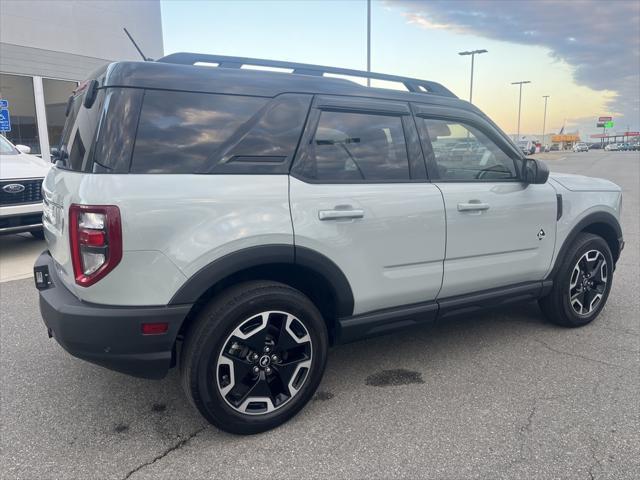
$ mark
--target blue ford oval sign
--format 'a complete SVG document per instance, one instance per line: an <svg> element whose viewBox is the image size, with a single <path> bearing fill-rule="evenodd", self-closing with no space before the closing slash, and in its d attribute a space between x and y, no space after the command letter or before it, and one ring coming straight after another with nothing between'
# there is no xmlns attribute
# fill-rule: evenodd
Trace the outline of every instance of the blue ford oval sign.
<svg viewBox="0 0 640 480"><path fill-rule="evenodd" d="M13 184L9 184L2 187L2 188L4 192L14 194L19 193L24 191L25 189L24 185L20 184L14 183Z"/></svg>

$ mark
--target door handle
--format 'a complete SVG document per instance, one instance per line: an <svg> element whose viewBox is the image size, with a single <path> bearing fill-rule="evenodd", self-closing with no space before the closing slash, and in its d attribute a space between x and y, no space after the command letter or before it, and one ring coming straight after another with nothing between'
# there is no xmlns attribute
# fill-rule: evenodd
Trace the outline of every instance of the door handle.
<svg viewBox="0 0 640 480"><path fill-rule="evenodd" d="M489 204L478 201L471 201L467 203L457 203L457 210L461 212L466 211L482 211L487 210L490 208Z"/></svg>
<svg viewBox="0 0 640 480"><path fill-rule="evenodd" d="M325 220L346 219L356 219L364 217L364 210L359 209L355 209L341 210L335 209L333 210L320 210L318 213L318 217L321 221Z"/></svg>

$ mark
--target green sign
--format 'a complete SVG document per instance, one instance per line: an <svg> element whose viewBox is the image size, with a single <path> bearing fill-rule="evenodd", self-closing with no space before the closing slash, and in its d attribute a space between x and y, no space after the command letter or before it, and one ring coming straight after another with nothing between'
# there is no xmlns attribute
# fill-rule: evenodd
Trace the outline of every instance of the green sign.
<svg viewBox="0 0 640 480"><path fill-rule="evenodd" d="M611 129L609 128L613 128L614 124L614 122L612 121L606 121L608 122L604 122L604 128Z"/></svg>

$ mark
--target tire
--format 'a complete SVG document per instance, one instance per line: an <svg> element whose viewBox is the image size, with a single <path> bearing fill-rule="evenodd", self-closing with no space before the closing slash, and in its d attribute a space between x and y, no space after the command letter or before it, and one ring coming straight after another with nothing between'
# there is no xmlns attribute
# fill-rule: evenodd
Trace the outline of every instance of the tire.
<svg viewBox="0 0 640 480"><path fill-rule="evenodd" d="M181 353L180 368L184 390L192 403L209 422L222 430L237 434L255 434L277 427L297 414L312 397L320 382L325 368L328 348L328 336L325 322L315 305L302 293L284 284L267 281L251 281L231 287L212 300L201 312L187 333Z"/></svg>
<svg viewBox="0 0 640 480"><path fill-rule="evenodd" d="M28 232L36 239L40 240L44 240L44 231L42 230L37 230L33 231Z"/></svg>
<svg viewBox="0 0 640 480"><path fill-rule="evenodd" d="M565 327L581 327L591 322L597 317L607 301L612 284L614 263L610 248L604 238L588 233L580 233L568 250L563 260L554 279L554 284L550 293L539 301L539 305L549 320L558 325ZM590 276L586 278L582 274L586 272ZM605 263L599 263L602 259Z"/></svg>

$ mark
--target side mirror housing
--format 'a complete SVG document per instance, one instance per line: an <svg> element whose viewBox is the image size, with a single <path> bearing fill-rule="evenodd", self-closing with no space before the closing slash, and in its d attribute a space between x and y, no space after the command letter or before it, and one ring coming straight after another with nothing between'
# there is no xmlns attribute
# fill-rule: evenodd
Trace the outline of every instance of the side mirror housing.
<svg viewBox="0 0 640 480"><path fill-rule="evenodd" d="M541 160L529 158L524 159L523 174L523 179L526 184L543 184L547 182L549 175L549 170L546 164Z"/></svg>
<svg viewBox="0 0 640 480"><path fill-rule="evenodd" d="M15 146L18 151L24 154L30 154L31 152L31 148L28 146L20 144L15 145Z"/></svg>

